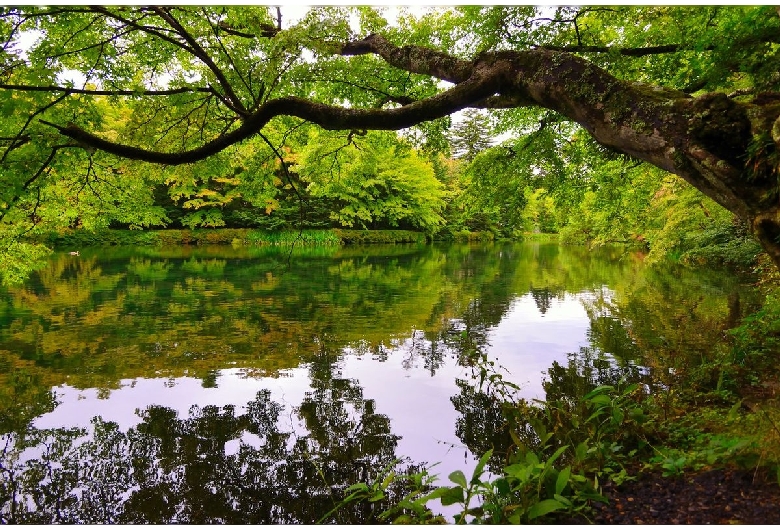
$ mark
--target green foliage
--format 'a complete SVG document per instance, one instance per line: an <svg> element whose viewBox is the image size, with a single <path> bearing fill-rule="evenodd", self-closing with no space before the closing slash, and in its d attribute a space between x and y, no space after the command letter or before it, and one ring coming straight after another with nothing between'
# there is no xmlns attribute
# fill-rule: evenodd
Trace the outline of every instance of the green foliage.
<svg viewBox="0 0 780 530"><path fill-rule="evenodd" d="M404 230L346 230L342 229L322 230L277 231L267 232L262 230L221 228L216 229L132 231L124 230L103 230L92 232L81 230L73 230L47 234L40 239L46 244L61 250L75 250L91 247L126 245L159 246L183 244L248 245L324 245L387 243L424 243L428 240L424 233Z"/></svg>
<svg viewBox="0 0 780 530"><path fill-rule="evenodd" d="M330 217L343 227L377 228L381 226L413 228L433 233L444 222L440 214L444 206L442 185L436 180L432 167L409 146L391 133L370 132L365 135L313 133L295 169L308 184L307 190L311 197L329 199L336 203Z"/></svg>
<svg viewBox="0 0 780 530"><path fill-rule="evenodd" d="M776 12L770 6L709 6L705 8L690 6L563 6L553 9L529 6L464 6L458 8L454 16L448 13L443 31L447 32L450 27L469 28L470 39L465 53L496 49L527 49L540 46L581 46L608 47L614 52L584 53L588 59L623 78L680 89L723 90L754 86L764 91L778 82L768 70L767 62L777 55L776 37L778 29ZM616 53L619 48L637 48L673 44L679 47L679 53L639 54L633 55ZM542 19L550 22L533 24L533 19ZM640 20L641 24L625 23Z"/></svg>
<svg viewBox="0 0 780 530"><path fill-rule="evenodd" d="M456 200L458 215L457 223L470 231L484 232L491 231L503 236L512 236L515 230L522 229L522 216L525 203L525 197L522 192L526 176L533 168L523 166L523 161L518 161L502 148L494 148L482 152L464 169L461 177L463 192Z"/></svg>
<svg viewBox="0 0 780 530"><path fill-rule="evenodd" d="M716 465L722 465L735 460L735 456L743 453L745 449L755 450L755 445L748 439L744 437L732 437L702 433L697 437L695 446L684 449L676 447L659 449L658 455L649 460L649 465L656 465L661 468L663 477L674 477L683 475L687 471L696 471Z"/></svg>
<svg viewBox="0 0 780 530"><path fill-rule="evenodd" d="M549 195L545 189L541 188L534 190L530 188L526 188L524 192L526 202L522 213L523 227L524 233L538 234L540 233L549 234L558 232L554 199Z"/></svg>
<svg viewBox="0 0 780 530"><path fill-rule="evenodd" d="M537 407L521 402L507 411L510 419L510 433L514 442L519 447L545 454L565 448L564 458L582 472L605 476L617 481L626 480L626 463L648 448L648 438L651 434L646 407L642 402L642 394L637 383L620 388L609 385L598 386L577 400L548 399Z"/></svg>
<svg viewBox="0 0 780 530"><path fill-rule="evenodd" d="M432 493L432 498L440 498L444 506L459 504L463 507L453 520L457 524L468 522L479 524L525 524L542 520L551 513L564 511L569 514L585 511L589 501L605 499L597 493L597 484L590 481L583 475L573 474L570 466L557 469L557 461L566 448L564 447L545 460L533 452L517 453L509 465L504 468L500 477L493 480L482 480L486 467L492 456L492 450L485 453L480 459L468 480L463 472L455 471L448 476L455 486L438 488ZM475 507L471 505L472 499L480 499L480 504Z"/></svg>
<svg viewBox="0 0 780 530"><path fill-rule="evenodd" d="M711 216L702 222L691 199L683 189L670 190L661 172L637 165L595 144L577 125L550 111L522 107L488 111L465 108L462 119L436 118L404 132L322 131L295 117L278 117L263 126L260 133L192 164L159 167L69 145L43 121L80 126L107 140L159 152L187 151L237 129L244 116L275 98L294 96L351 109L385 108L431 97L442 90L434 76L400 71L373 54L337 55L341 44L378 32L397 45L422 45L469 60L486 51L527 50L545 46L573 51L620 78L680 90L754 94L778 89L772 58L779 55L777 15L770 6L576 6L463 6L419 12L401 9L393 22L387 9L368 7L314 7L293 23L268 6L176 7L166 12L146 9L132 13L149 25L127 26L128 8L59 9L32 6L3 9L0 30L8 43L0 57L7 69L4 87L33 86L35 90L0 89L0 104L5 118L0 128L0 237L12 239L21 232L47 232L72 228L257 228L269 231L322 228L411 229L446 238L480 231L508 239L524 232L561 232L562 241L595 244L622 242L649 248L655 256L672 254L687 262L718 261L746 265L757 247L745 231L706 200L700 201ZM755 136L745 156L747 178L777 178L776 154L767 131ZM464 163L443 169L433 154L451 152ZM203 54L179 40L178 22L202 48ZM42 91L40 87L72 84L74 92ZM665 53L637 53L653 46L667 46ZM170 34L138 30L166 26ZM172 93L145 94L164 85ZM497 137L505 139L502 145L490 148ZM22 43L28 34L39 38Z"/></svg>
<svg viewBox="0 0 780 530"><path fill-rule="evenodd" d="M493 448L484 453L469 478L461 471L454 471L448 477L453 486L439 487L427 494L417 488L405 501L382 515L383 520L395 515L393 522L428 522L434 517L426 503L438 498L444 506L461 505L460 511L454 518L453 523L522 524L547 520L551 515L561 513L587 516L591 501L606 501L599 491L600 477L619 482L628 478L626 469L615 469L635 457L638 451L645 445L641 426L646 420L646 411L633 399L638 385L631 385L620 391L604 384L579 399L574 409L560 402L544 402L538 407L530 407L523 402L503 401L505 416L510 425L516 425L521 415L526 426L520 431L510 426L514 447L505 456L506 462L496 478L482 479L490 462L495 461ZM360 483L336 508L377 496L376 490ZM508 396L512 391L511 385L493 372L487 378L497 395ZM634 448L626 447L625 443L634 443Z"/></svg>
<svg viewBox="0 0 780 530"><path fill-rule="evenodd" d="M44 267L47 259L51 251L43 245L27 242L22 242L15 240L4 240L0 238L0 273L0 282L4 285L14 285L22 283L29 275L32 271Z"/></svg>
<svg viewBox="0 0 780 530"><path fill-rule="evenodd" d="M391 488L399 484L406 487L409 491L404 497L380 513L373 509L371 518L383 522L391 522L395 524L434 524L447 523L443 517L434 515L426 505L429 501L440 497L437 490L433 490L432 483L435 477L430 476L426 469L415 473L406 475L398 474L393 470L386 470L373 482L363 482L351 485L343 490L345 497L339 501L333 509L319 519L318 524L324 522L333 515L347 510L350 506L358 503L374 505L387 497Z"/></svg>
<svg viewBox="0 0 780 530"><path fill-rule="evenodd" d="M646 235L651 251L651 258L658 258L671 255L684 262L721 264L745 268L754 264L761 248L748 232L744 224L732 214L685 183L676 179L666 178L656 193L652 203L654 220Z"/></svg>
<svg viewBox="0 0 780 530"><path fill-rule="evenodd" d="M523 233L519 239L526 242L536 242L551 243L559 242L560 238L559 234L555 233L540 233Z"/></svg>
<svg viewBox="0 0 780 530"><path fill-rule="evenodd" d="M780 183L780 153L778 153L777 147L770 133L766 132L762 134L754 136L749 144L746 156L746 177L749 181L753 181L767 179ZM775 197L766 197L770 200Z"/></svg>
<svg viewBox="0 0 780 530"><path fill-rule="evenodd" d="M218 245L245 244L261 245L266 244L339 244L341 239L332 231L266 232L257 230L239 229L221 229L217 230L198 229L194 230L162 230L148 231L104 230L93 232L78 230L47 234L44 241L57 249L69 250L105 246L160 246L184 244L214 244Z"/></svg>
<svg viewBox="0 0 780 530"><path fill-rule="evenodd" d="M424 472L411 476L398 477L390 472L381 482L356 484L344 490L345 496L326 517L354 503L373 502L385 498L385 491L394 480L401 480L412 484L411 493L379 515L379 520L396 524L418 524L447 523L446 518L434 514L428 506L429 501L439 500L443 506L460 505L459 512L451 522L455 524L525 524L543 521L553 513L564 512L568 514L586 513L589 502L607 500L597 492L599 484L573 472L570 466L558 469L556 462L566 448L562 448L545 460L531 452L516 455L517 460L506 466L499 477L491 480L483 478L493 451L483 454L469 478L460 470L453 471L448 477L453 486L431 488L435 478ZM473 500L480 500L475 507Z"/></svg>
<svg viewBox="0 0 780 530"><path fill-rule="evenodd" d="M420 232L407 231L403 230L354 230L334 229L333 232L340 240L343 244L377 244L400 243L416 243L421 244L427 241L426 235Z"/></svg>
<svg viewBox="0 0 780 530"><path fill-rule="evenodd" d="M463 112L462 120L454 124L449 133L451 151L454 157L471 163L478 154L491 146L492 142L491 127L489 116L476 109L469 109Z"/></svg>
<svg viewBox="0 0 780 530"><path fill-rule="evenodd" d="M727 360L731 368L730 372L734 375L738 373L774 373L776 369L776 363L775 354L780 347L780 292L775 288L768 292L762 305L759 310L743 318L737 327L729 332L734 341L733 354Z"/></svg>

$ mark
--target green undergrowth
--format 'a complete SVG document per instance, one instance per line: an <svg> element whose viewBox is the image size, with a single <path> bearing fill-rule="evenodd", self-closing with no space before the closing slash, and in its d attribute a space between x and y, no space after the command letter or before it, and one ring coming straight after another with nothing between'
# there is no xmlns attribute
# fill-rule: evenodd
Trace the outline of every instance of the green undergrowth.
<svg viewBox="0 0 780 530"><path fill-rule="evenodd" d="M376 244L399 243L426 243L427 237L424 233L402 230L355 230L333 229L332 231L340 240L344 244Z"/></svg>
<svg viewBox="0 0 780 530"><path fill-rule="evenodd" d="M520 234L519 239L526 242L559 242L561 238L560 234L556 233L528 232Z"/></svg>
<svg viewBox="0 0 780 530"><path fill-rule="evenodd" d="M271 232L253 229L183 229L179 230L107 230L98 231L74 230L47 234L36 241L58 250L75 250L88 247L129 245L136 246L198 245L253 245L257 246L268 245L288 246L293 245L334 245L391 243L424 243L427 239L425 233L401 230L344 230L338 229Z"/></svg>
<svg viewBox="0 0 780 530"><path fill-rule="evenodd" d="M551 523L573 520L589 523L594 502L610 502L601 489L606 482L617 484L637 479L638 474L654 471L671 478L708 469L734 466L753 470L780 483L780 469L777 448L780 444L780 417L776 404L753 411L745 409L741 400L727 409L720 407L698 408L664 419L652 396L648 396L638 384L619 386L601 385L574 402L504 402L510 446L487 449L473 470L456 471L448 475L446 485L435 487L435 466L411 476L388 474L346 488L343 500L334 507L335 513L354 503L372 503L384 498L384 490L396 481L413 485L411 492L398 503L376 515L376 522L397 523L443 523L518 524ZM435 512L431 505L434 500L457 509L456 514L449 519Z"/></svg>
<svg viewBox="0 0 780 530"><path fill-rule="evenodd" d="M487 242L496 240L496 237L494 233L489 231L472 231L464 229L465 230L446 230L439 233L435 236L435 239L443 241L450 241L467 243L470 242Z"/></svg>

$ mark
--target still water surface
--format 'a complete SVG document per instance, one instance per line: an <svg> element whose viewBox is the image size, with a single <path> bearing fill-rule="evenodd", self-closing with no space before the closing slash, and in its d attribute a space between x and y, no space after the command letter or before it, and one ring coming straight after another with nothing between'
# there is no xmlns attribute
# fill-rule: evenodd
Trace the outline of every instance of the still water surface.
<svg viewBox="0 0 780 530"><path fill-rule="evenodd" d="M0 496L2 522L166 523L310 523L329 511L342 486L371 478L395 464L405 471L427 463L443 478L456 469L471 470L500 420L476 385L474 356L484 355L530 399L544 399L546 393L573 394L598 384L629 377L668 386L680 368L703 354L752 305L754 294L732 274L675 267L646 267L640 255L609 248L596 251L552 244L492 244L488 245L407 245L286 250L219 247L127 248L83 250L80 256L58 255L22 287L0 291ZM368 512L358 509L343 515L341 522L364 522Z"/></svg>

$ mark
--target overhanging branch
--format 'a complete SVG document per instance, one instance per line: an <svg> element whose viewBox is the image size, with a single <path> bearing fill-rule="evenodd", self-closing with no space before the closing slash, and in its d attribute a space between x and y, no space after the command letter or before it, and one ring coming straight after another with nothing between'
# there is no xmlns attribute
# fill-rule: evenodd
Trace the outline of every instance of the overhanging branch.
<svg viewBox="0 0 780 530"><path fill-rule="evenodd" d="M451 55L426 48L417 46L396 46L380 35L373 34L361 40L345 44L340 51L341 55L347 56L352 55L377 54L389 64L398 68L409 72L428 75L454 83L460 83L471 77L473 70L473 62L455 58Z"/></svg>
<svg viewBox="0 0 780 530"><path fill-rule="evenodd" d="M274 117L284 115L293 116L309 121L327 129L337 130L358 129L397 130L449 115L468 106L474 101L481 100L495 92L499 79L487 77L477 77L435 96L395 109L350 109L317 103L297 97L287 97L269 101L245 119L239 127L195 149L174 153L158 152L108 141L81 128L73 123L63 126L43 120L41 122L56 129L63 135L74 140L86 148L99 150L125 158L167 165L181 165L205 159L227 148L256 134Z"/></svg>

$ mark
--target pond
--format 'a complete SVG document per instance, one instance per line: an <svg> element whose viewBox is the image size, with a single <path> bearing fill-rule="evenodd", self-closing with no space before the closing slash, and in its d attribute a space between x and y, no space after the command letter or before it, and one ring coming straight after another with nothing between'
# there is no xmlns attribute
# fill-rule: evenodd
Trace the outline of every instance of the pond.
<svg viewBox="0 0 780 530"><path fill-rule="evenodd" d="M295 248L197 247L84 249L79 256L57 254L22 287L0 290L0 493L2 522L47 523L312 523L332 509L344 486L379 476L394 467L412 472L427 464L440 478L459 468L469 473L501 423L500 413L479 384L488 362L506 379L518 384L525 399L544 399L546 395L575 395L598 384L629 378L667 389L691 363L712 351L713 345L755 303L755 293L731 273L671 266L646 267L642 255L617 248L588 249L547 244L494 244ZM362 522L369 515L357 507L339 521Z"/></svg>

